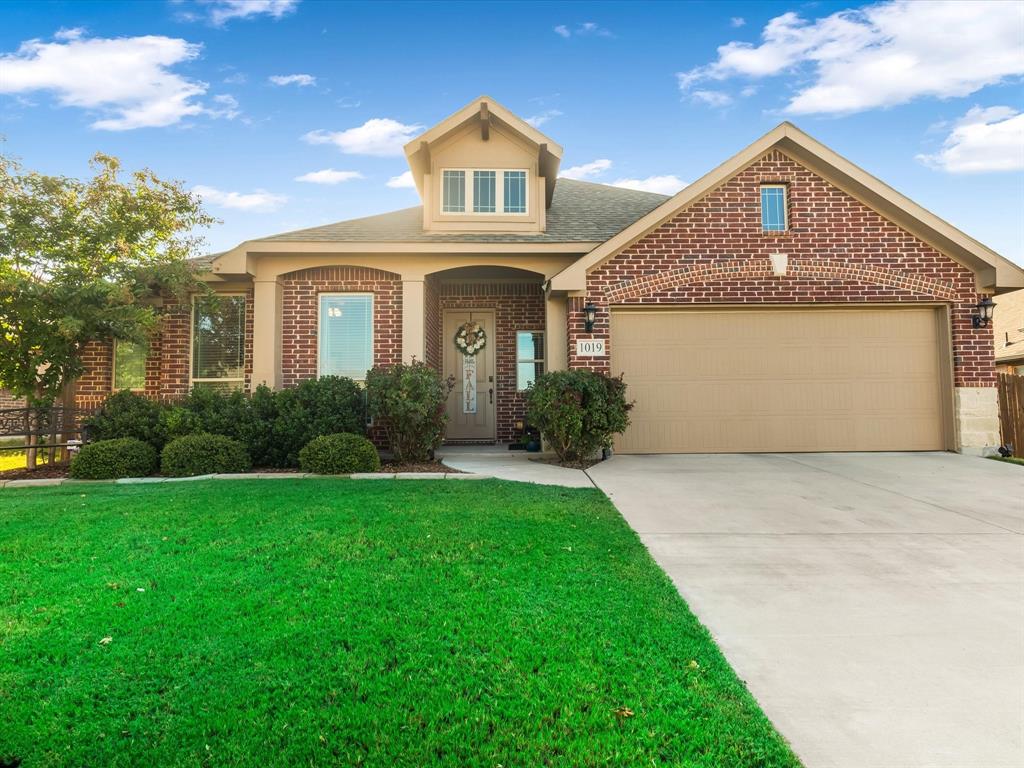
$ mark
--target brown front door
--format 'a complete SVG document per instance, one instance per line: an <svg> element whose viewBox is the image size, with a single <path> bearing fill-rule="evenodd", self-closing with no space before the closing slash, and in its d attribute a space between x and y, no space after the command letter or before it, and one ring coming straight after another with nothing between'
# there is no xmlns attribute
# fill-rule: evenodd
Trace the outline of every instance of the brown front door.
<svg viewBox="0 0 1024 768"><path fill-rule="evenodd" d="M443 357L445 377L454 376L455 387L448 399L447 408L449 419L447 427L447 440L496 440L495 422L495 334L493 310L447 310L444 315ZM483 349L477 352L472 361L466 362L463 355L455 345L455 336L460 327L471 320L480 324L486 336L486 343ZM472 371L475 363L475 377ZM475 393L472 385L475 381Z"/></svg>

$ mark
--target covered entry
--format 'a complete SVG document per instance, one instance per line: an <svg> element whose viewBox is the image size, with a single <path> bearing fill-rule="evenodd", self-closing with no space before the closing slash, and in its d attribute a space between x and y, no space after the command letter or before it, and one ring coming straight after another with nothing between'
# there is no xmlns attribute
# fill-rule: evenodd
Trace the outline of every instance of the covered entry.
<svg viewBox="0 0 1024 768"><path fill-rule="evenodd" d="M949 446L947 413L951 394L945 313L935 306L909 307L808 308L614 309L611 324L611 373L624 373L629 397L636 401L628 431L615 443L621 453L676 453L922 450L941 450Z"/></svg>

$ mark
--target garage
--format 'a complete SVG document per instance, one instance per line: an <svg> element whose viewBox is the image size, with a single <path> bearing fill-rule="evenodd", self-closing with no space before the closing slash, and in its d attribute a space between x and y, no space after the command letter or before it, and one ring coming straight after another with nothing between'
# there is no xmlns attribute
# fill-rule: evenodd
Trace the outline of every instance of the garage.
<svg viewBox="0 0 1024 768"><path fill-rule="evenodd" d="M942 450L949 446L951 388L947 323L944 311L935 306L690 309L686 308L613 309L611 324L611 371L625 374L629 397L635 401L630 427L615 443L620 453L681 453Z"/></svg>

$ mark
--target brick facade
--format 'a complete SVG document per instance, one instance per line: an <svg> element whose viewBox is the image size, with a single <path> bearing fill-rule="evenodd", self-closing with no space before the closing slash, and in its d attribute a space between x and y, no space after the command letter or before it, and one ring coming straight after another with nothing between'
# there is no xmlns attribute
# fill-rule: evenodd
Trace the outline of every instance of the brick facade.
<svg viewBox="0 0 1024 768"><path fill-rule="evenodd" d="M610 358L577 358L574 342L582 338L609 338L610 305L661 304L745 304L941 302L950 306L956 387L992 387L995 383L991 329L972 329L971 316L978 299L973 272L908 233L778 150L773 150L592 272L587 279L587 297L570 299L568 331L570 365L609 372ZM759 184L782 183L788 185L788 231L765 234L761 229ZM593 335L584 333L580 320L587 299L600 307ZM783 278L773 275L769 254L788 254L788 272Z"/></svg>
<svg viewBox="0 0 1024 768"><path fill-rule="evenodd" d="M24 399L14 397L11 392L5 389L0 389L0 409L24 408L26 404Z"/></svg>
<svg viewBox="0 0 1024 768"><path fill-rule="evenodd" d="M338 266L311 268L281 276L282 294L282 380L285 387L293 386L303 380L317 376L317 353L319 293L348 292L372 293L374 297L374 365L387 365L400 362L402 347L402 288L400 276L394 273L366 268Z"/></svg>
<svg viewBox="0 0 1024 768"><path fill-rule="evenodd" d="M169 300L162 306L157 332L151 340L147 358L144 394L154 399L173 400L186 396L190 389L190 375L191 303L182 304ZM86 371L77 381L75 387L75 401L77 408L97 408L113 390L113 344L109 342L95 342L88 344L82 353ZM246 300L244 352L245 366L245 390L249 391L251 387L252 363L253 293L251 289L229 292L244 295Z"/></svg>
<svg viewBox="0 0 1024 768"><path fill-rule="evenodd" d="M495 313L495 362L496 430L498 442L511 442L517 440L521 433L516 423L525 419L525 401L516 388L516 331L542 331L545 327L544 293L541 284L513 282L442 283L438 287L439 317L447 309L493 309ZM442 338L443 324L438 321L433 341L428 338L427 348L435 347L435 359L442 360L442 344L455 343L450 339Z"/></svg>

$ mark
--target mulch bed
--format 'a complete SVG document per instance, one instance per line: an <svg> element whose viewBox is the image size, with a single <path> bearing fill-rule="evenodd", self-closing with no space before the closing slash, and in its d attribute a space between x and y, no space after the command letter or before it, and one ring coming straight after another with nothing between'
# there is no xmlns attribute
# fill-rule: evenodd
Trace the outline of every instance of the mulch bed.
<svg viewBox="0 0 1024 768"><path fill-rule="evenodd" d="M10 480L27 479L39 479L62 478L67 476L67 466L63 465L53 465L41 464L34 470L29 470L24 468L7 470L0 472L0 480L6 481Z"/></svg>
<svg viewBox="0 0 1024 768"><path fill-rule="evenodd" d="M555 457L537 457L529 460L552 465L575 469L585 470L596 464L600 463L604 459L594 459L562 463Z"/></svg>
<svg viewBox="0 0 1024 768"><path fill-rule="evenodd" d="M380 473L407 473L416 472L457 474L461 471L444 465L439 460L419 463L400 463L388 462L382 463ZM31 471L27 469L16 469L0 472L0 480L41 479L62 478L67 477L67 468L64 464L51 466L43 464L36 469ZM251 473L292 473L300 470L292 468L254 468Z"/></svg>

